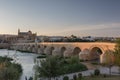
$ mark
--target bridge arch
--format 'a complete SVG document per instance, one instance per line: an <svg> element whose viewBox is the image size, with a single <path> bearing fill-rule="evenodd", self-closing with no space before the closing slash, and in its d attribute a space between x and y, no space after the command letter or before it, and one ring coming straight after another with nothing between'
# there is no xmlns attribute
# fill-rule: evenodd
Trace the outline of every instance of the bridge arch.
<svg viewBox="0 0 120 80"><path fill-rule="evenodd" d="M54 47L50 47L49 51L51 52L48 54L52 55L53 51L55 48Z"/></svg>
<svg viewBox="0 0 120 80"><path fill-rule="evenodd" d="M32 45L32 52L35 53L36 53L36 46L34 45Z"/></svg>
<svg viewBox="0 0 120 80"><path fill-rule="evenodd" d="M83 54L89 54L89 50L90 49L87 48L83 49L83 51L81 53L83 52Z"/></svg>
<svg viewBox="0 0 120 80"><path fill-rule="evenodd" d="M30 45L28 45L30 44L26 45L27 49L27 51L29 51Z"/></svg>
<svg viewBox="0 0 120 80"><path fill-rule="evenodd" d="M64 52L66 51L66 47L62 47L61 46L60 51L61 56L64 56Z"/></svg>
<svg viewBox="0 0 120 80"><path fill-rule="evenodd" d="M94 46L90 48L89 56L89 60L100 60L101 59L101 55L104 54L104 51L102 47L98 46Z"/></svg>
<svg viewBox="0 0 120 80"><path fill-rule="evenodd" d="M28 45L28 51L31 52L32 50L32 45Z"/></svg>
<svg viewBox="0 0 120 80"><path fill-rule="evenodd" d="M43 46L45 50L47 47L46 45Z"/></svg>
<svg viewBox="0 0 120 80"><path fill-rule="evenodd" d="M32 48L36 47L34 46L36 45L32 45Z"/></svg>
<svg viewBox="0 0 120 80"><path fill-rule="evenodd" d="M76 55L80 55L78 54L82 51L81 50L79 47L75 47L73 50L72 54L73 56Z"/></svg>
<svg viewBox="0 0 120 80"><path fill-rule="evenodd" d="M28 47L30 47L30 44L28 44Z"/></svg>
<svg viewBox="0 0 120 80"><path fill-rule="evenodd" d="M40 45L38 45L38 48L40 48Z"/></svg>

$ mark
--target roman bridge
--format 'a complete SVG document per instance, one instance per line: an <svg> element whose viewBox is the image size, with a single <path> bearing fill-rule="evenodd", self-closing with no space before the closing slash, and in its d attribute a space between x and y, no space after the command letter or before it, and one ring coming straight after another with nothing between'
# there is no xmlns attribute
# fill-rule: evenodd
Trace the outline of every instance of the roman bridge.
<svg viewBox="0 0 120 80"><path fill-rule="evenodd" d="M98 42L74 42L72 43L68 42L62 43L64 42L57 43L59 42L45 42L41 43L20 43L14 44L10 47L13 49L22 51L26 51L40 54L44 54L42 53L49 55L57 55L61 56L68 57L76 55L78 55L80 59L87 60L100 59L101 62L104 62L105 61L105 57L104 59L103 57L106 52L106 51L110 51L110 52L114 50L115 46L115 43Z"/></svg>

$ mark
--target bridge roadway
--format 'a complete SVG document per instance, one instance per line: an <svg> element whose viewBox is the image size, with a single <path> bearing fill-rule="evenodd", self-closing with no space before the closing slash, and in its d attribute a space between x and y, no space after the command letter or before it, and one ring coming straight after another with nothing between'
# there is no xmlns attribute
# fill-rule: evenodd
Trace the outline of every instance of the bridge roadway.
<svg viewBox="0 0 120 80"><path fill-rule="evenodd" d="M115 43L99 42L71 42L73 43L69 42L43 42L41 43L17 43L12 45L11 48L16 50L27 51L36 53L41 54L43 53L49 55L57 55L61 56L68 57L75 55L77 55L81 58L80 59L86 60L90 60L97 59L99 58L101 63L105 61L105 55L106 51L109 51L111 53L113 50L114 52L115 44Z"/></svg>

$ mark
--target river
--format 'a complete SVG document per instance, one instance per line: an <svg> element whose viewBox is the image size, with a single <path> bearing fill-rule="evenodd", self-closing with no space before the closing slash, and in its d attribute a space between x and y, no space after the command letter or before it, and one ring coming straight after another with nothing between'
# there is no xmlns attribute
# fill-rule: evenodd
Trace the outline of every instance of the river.
<svg viewBox="0 0 120 80"><path fill-rule="evenodd" d="M13 50L0 49L0 56L6 56L6 55L13 58L15 60L13 61L22 65L23 73L20 79L21 80L25 80L25 76L29 79L30 76L34 76L34 69L33 68L34 64L34 60L38 55L39 54L25 53Z"/></svg>

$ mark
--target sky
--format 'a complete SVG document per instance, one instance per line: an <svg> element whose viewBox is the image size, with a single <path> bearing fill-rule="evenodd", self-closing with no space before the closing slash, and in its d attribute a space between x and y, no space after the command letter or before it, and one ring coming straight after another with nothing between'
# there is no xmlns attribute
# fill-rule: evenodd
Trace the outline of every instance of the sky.
<svg viewBox="0 0 120 80"><path fill-rule="evenodd" d="M78 36L94 36L113 37L120 37L120 0L0 0L0 34L17 34L18 29L19 29L24 32L30 30L38 34L39 35L45 35L52 36L50 35L57 36L64 36L73 35L71 34Z"/></svg>

